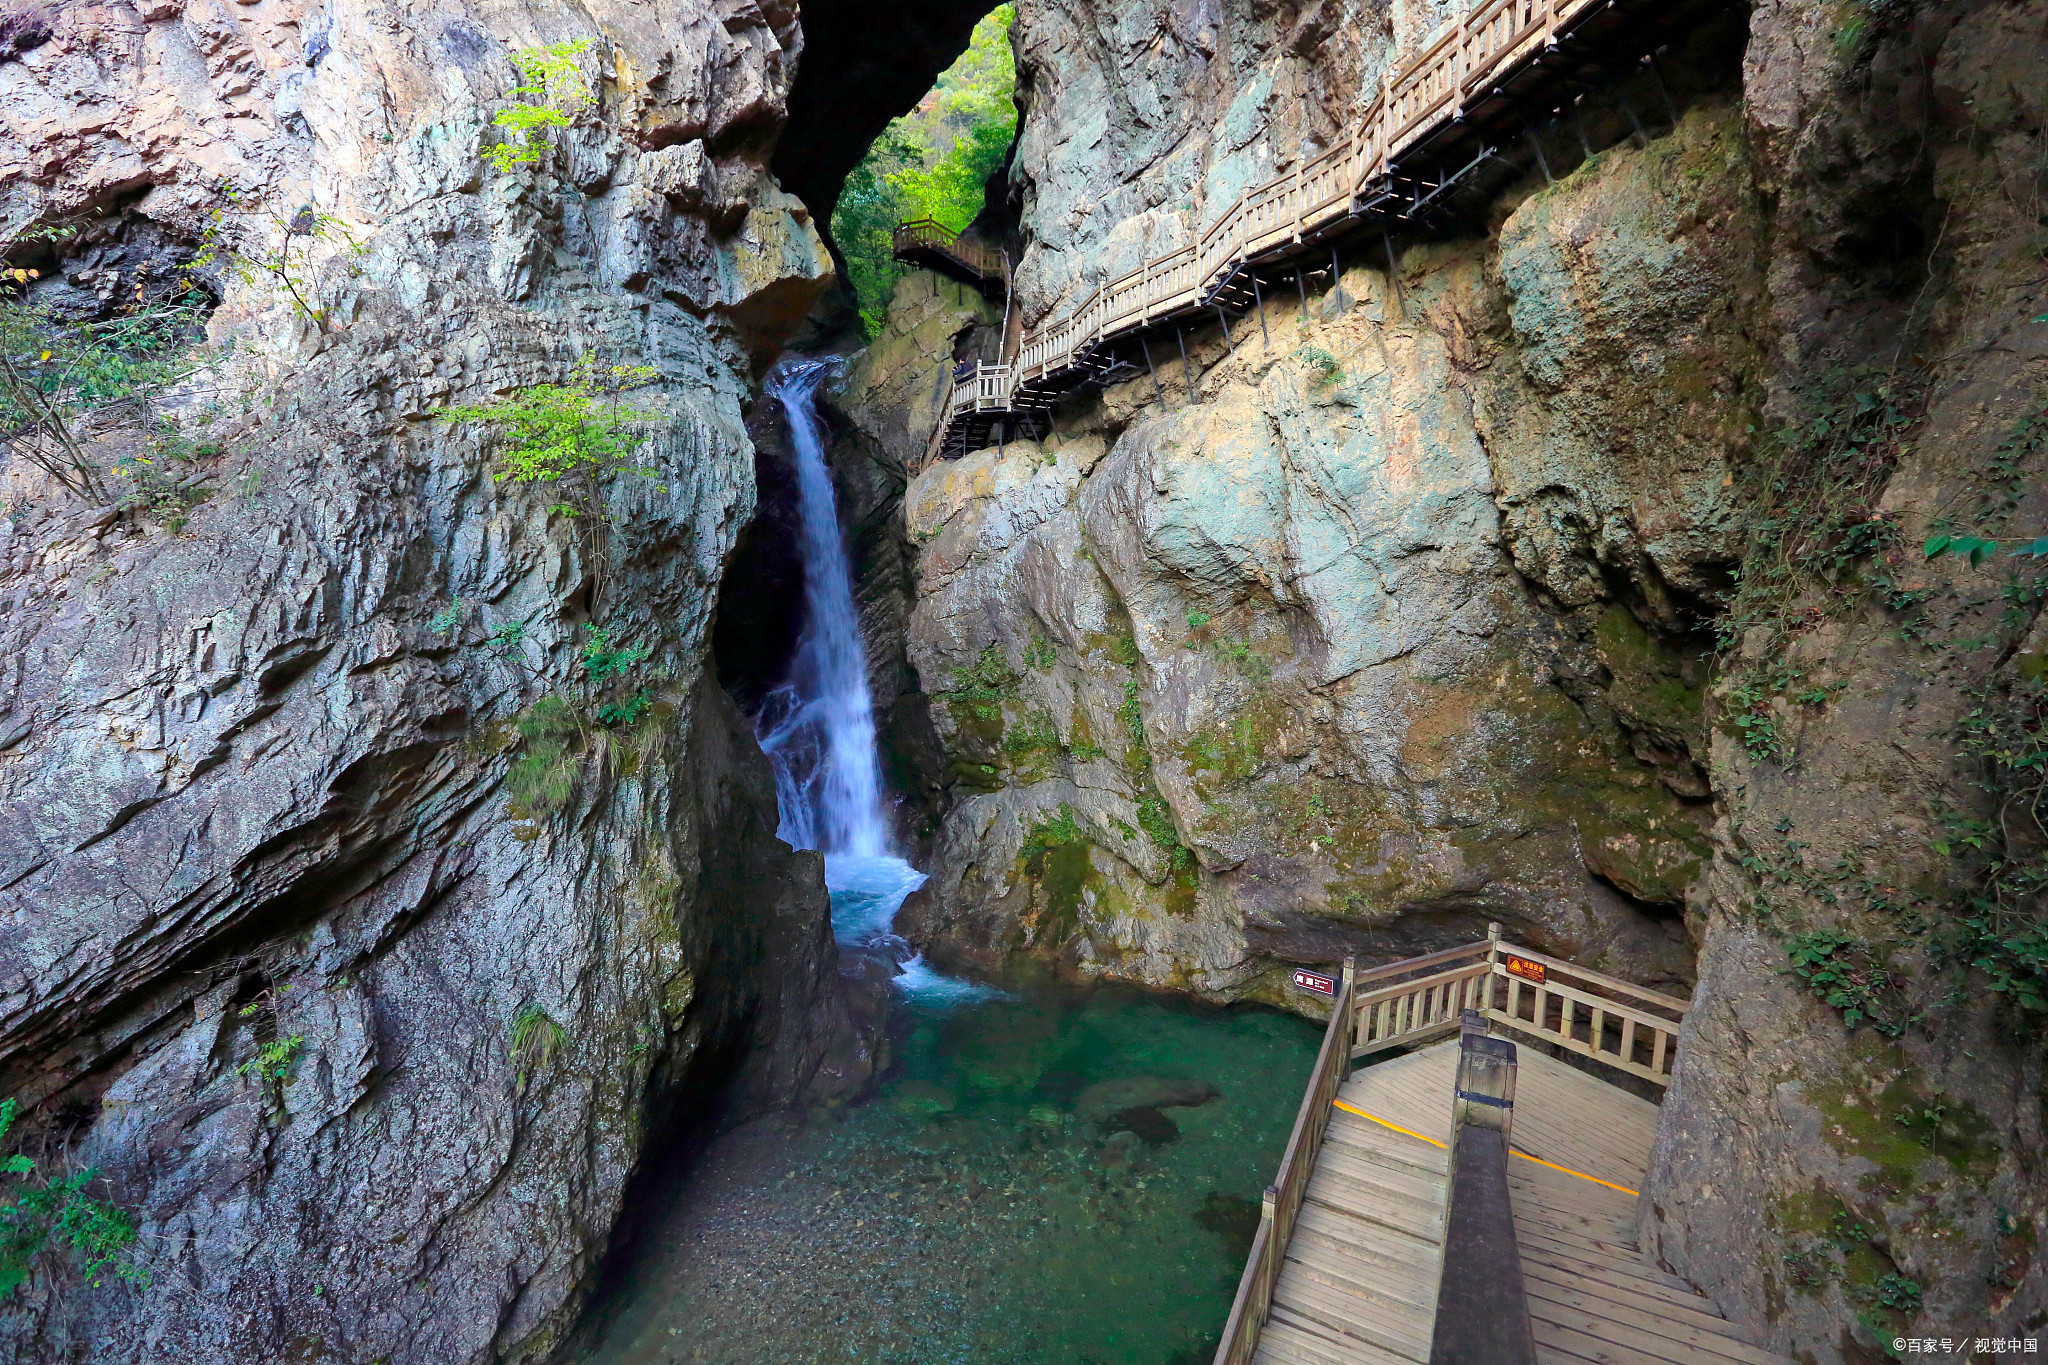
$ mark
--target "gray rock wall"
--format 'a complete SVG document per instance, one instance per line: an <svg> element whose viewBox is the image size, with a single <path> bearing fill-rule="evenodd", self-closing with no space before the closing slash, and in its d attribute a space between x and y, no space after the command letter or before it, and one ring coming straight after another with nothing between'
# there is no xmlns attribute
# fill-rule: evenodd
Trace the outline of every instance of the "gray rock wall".
<svg viewBox="0 0 2048 1365"><path fill-rule="evenodd" d="M122 298L153 269L140 243L191 241L224 176L250 205L318 204L366 244L356 273L333 261L302 277L329 316L315 326L262 279L227 279L209 327L217 362L183 390L175 419L222 451L193 465L206 499L183 520L77 505L19 461L0 472L0 992L0 1090L27 1106L17 1132L51 1169L97 1165L103 1194L137 1216L146 1286L81 1284L58 1259L0 1308L0 1351L21 1361L540 1360L563 1339L649 1134L736 1071L756 1105L857 1085L871 1064L838 977L818 862L777 842L772 783L743 723L704 673L705 641L723 571L756 494L743 414L755 374L831 278L808 214L762 170L800 42L793 6L606 5L571 10L173 2L53 9L49 40L0 65L0 210L14 226L99 209L57 286ZM561 516L551 489L504 482L484 433L431 420L433 410L563 378L584 353L659 371L631 400L648 409L645 475L612 480L601 519ZM649 715L587 739L558 812L508 802L505 773L531 747L516 723L544 693L575 689L588 624L650 649ZM513 82L510 50L587 37L603 101L531 168L487 169L488 112ZM511 623L525 627L515 664L477 642ZM254 1064L276 1042L293 1056L280 1078Z"/></svg>
<svg viewBox="0 0 2048 1365"><path fill-rule="evenodd" d="M1641 1210L1645 1244L1778 1348L1810 1362L1879 1360L1904 1336L2025 1336L2048 1319L2042 1266L2040 1014L2001 972L2024 973L2039 897L1997 907L2009 953L1970 938L1987 872L1965 835L2026 806L1986 795L1985 709L2037 696L2038 590L2026 562L1977 570L1921 553L1931 527L2035 534L2048 371L2040 326L2041 6L1962 3L1918 8L1766 6L1663 57L1683 117L1636 146L1596 101L1597 157L1552 145L1559 183L1529 175L1468 235L1402 243L1398 291L1375 242L1348 255L1339 292L1268 291L1265 316L1153 349L1159 370L1062 409L1051 436L939 465L911 483L904 508L920 561L909 654L932 701L953 779L930 886L907 914L934 954L994 967L1020 954L1214 997L1282 999L1285 963L1392 958L1475 938L1496 918L1517 938L1696 999ZM1020 296L1033 323L1192 233L1371 99L1393 33L1427 30L1431 15L1315 4L1101 7L1023 3L1017 39L1029 88L1012 189L1024 208ZM1792 952L1842 941L1851 984L1801 983ZM2037 868L2041 847L2022 818L2005 845Z"/></svg>

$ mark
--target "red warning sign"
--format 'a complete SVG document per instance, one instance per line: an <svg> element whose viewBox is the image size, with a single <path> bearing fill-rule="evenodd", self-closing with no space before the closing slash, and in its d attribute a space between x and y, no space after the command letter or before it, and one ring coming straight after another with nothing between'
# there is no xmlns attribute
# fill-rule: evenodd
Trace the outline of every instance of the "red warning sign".
<svg viewBox="0 0 2048 1365"><path fill-rule="evenodd" d="M1508 974L1540 984L1546 981L1545 965L1531 961L1510 955L1504 958L1503 965Z"/></svg>

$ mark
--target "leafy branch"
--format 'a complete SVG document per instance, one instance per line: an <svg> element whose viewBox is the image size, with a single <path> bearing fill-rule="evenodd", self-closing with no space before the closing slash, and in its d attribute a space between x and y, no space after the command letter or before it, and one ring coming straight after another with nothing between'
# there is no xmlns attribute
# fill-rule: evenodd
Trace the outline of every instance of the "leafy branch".
<svg viewBox="0 0 2048 1365"><path fill-rule="evenodd" d="M510 58L521 79L509 93L516 97L494 115L493 124L516 135L517 140L501 140L486 151L486 158L496 171L508 172L541 159L545 145L541 135L545 128L569 126L571 112L594 105L598 99L592 82L578 60L593 48L588 38L513 52Z"/></svg>
<svg viewBox="0 0 2048 1365"><path fill-rule="evenodd" d="M314 323L323 335L332 331L327 310L320 305L317 294L318 272L332 261L351 279L361 271L361 259L368 247L343 220L308 203L288 212L269 199L239 190L225 180L216 188L220 200L203 215L198 231L200 249L185 268L195 275L216 267L227 278L244 285L261 283L284 292L295 315Z"/></svg>
<svg viewBox="0 0 2048 1365"><path fill-rule="evenodd" d="M114 1204L85 1193L99 1175L95 1167L55 1179L43 1176L34 1160L18 1152L0 1160L0 1176L12 1178L5 1195L0 1195L0 1299L11 1293L27 1279L40 1255L53 1244L68 1249L81 1273L95 1286L109 1276L136 1284L147 1284L147 1274L132 1261L129 1254L138 1237L134 1218ZM4 1142L18 1112L18 1102L12 1097L0 1101L0 1144Z"/></svg>
<svg viewBox="0 0 2048 1365"><path fill-rule="evenodd" d="M191 293L174 301L133 301L118 315L97 321L70 321L20 295L38 271L15 268L0 275L0 432L10 449L76 495L102 501L107 494L98 464L85 452L88 429L112 429L146 420L158 395L191 374L197 363L187 350L200 321L200 307Z"/></svg>

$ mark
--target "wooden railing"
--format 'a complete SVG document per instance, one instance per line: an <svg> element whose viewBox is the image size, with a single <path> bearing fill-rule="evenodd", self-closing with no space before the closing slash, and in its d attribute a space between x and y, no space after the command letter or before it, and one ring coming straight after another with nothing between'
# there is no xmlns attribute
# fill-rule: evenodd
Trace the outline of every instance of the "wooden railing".
<svg viewBox="0 0 2048 1365"><path fill-rule="evenodd" d="M1690 1003L1503 941L1495 923L1486 940L1360 972L1346 959L1323 1042L1274 1183L1265 1192L1260 1222L1213 1365L1249 1365L1257 1350L1299 1211L1341 1087L1355 1059L1395 1046L1412 1046L1460 1028L1466 1009L1535 1039L1562 1046L1658 1084L1668 1084L1678 1029Z"/></svg>
<svg viewBox="0 0 2048 1365"><path fill-rule="evenodd" d="M905 222L894 229L892 235L892 254L900 258L921 250L945 256L985 280L994 283L1006 283L1008 278L1007 260L1000 249L963 235L930 218Z"/></svg>
<svg viewBox="0 0 2048 1365"><path fill-rule="evenodd" d="M1215 1365L1248 1365L1254 1356L1299 1210L1332 1114L1337 1093L1350 1070L1351 964L1346 962L1321 1049L1274 1183L1265 1191L1260 1222L1215 1359Z"/></svg>
<svg viewBox="0 0 2048 1365"><path fill-rule="evenodd" d="M1549 1042L1660 1085L1668 1084L1675 1058L1678 1030L1690 1003L1500 940L1496 925L1487 941L1396 964L1360 975L1355 984L1353 1057L1365 1056L1394 1046L1411 1046L1434 1035L1457 1029L1461 1010L1470 1009L1525 1036Z"/></svg>
<svg viewBox="0 0 2048 1365"><path fill-rule="evenodd" d="M1579 17L1603 10L1610 0L1486 0L1447 25L1383 90L1354 131L1335 146L1242 195L1196 242L1147 261L1124 275L1100 285L1071 314L1028 332L995 381L994 406L1012 406L1012 392L1020 386L1044 389L1076 367L1076 357L1119 335L1204 308L1243 264L1301 241L1357 211L1362 193L1375 182L1386 184L1395 161L1437 127L1461 118L1474 97L1539 51ZM938 420L943 428L965 411L990 405L989 390L981 376L973 403L949 403ZM916 229L920 245L947 231L927 220L898 229L898 236ZM931 249L957 252L965 245L950 240Z"/></svg>

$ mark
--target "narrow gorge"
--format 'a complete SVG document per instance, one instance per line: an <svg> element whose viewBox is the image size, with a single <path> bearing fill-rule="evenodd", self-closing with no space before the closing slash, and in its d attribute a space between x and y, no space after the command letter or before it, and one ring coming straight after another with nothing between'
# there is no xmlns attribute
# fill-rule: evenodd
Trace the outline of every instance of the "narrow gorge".
<svg viewBox="0 0 2048 1365"><path fill-rule="evenodd" d="M1913 1354L2035 1354L2048 1330L2043 1022L2048 1016L2048 566L2048 4L2041 0L1757 0L1752 5L1382 0L885 1L0 0L0 1357L27 1363L325 1361L365 1365L1223 1362L1277 1210L1273 1172L1305 1132L1323 1022L1359 973L1499 943L1684 1004L1672 1054L1629 1072L1530 1036L1526 1076L1558 1058L1654 1107L1623 1230L1644 1271L1745 1342L1537 1332L1534 1360L1861 1364ZM1432 1357L1333 1325L1319 1365ZM1518 55L1496 87L1462 56L1485 25Z"/></svg>

